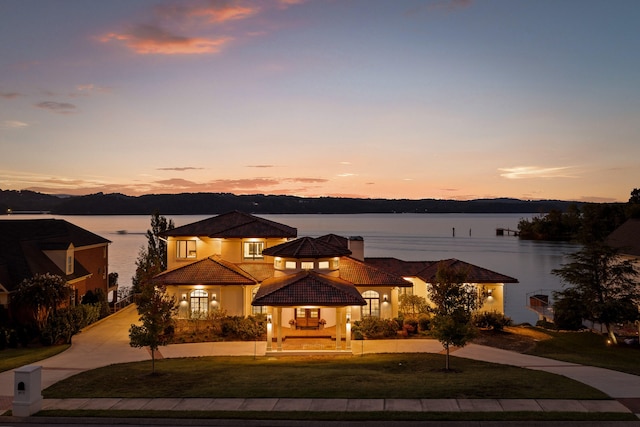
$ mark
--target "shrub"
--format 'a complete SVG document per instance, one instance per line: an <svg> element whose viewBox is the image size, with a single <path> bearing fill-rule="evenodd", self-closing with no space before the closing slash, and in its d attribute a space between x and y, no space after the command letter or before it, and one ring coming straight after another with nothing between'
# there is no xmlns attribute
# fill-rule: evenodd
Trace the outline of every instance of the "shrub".
<svg viewBox="0 0 640 427"><path fill-rule="evenodd" d="M507 317L503 314L496 311L492 311L490 312L483 312L475 314L473 320L474 325L479 328L492 330L497 331L502 331L504 327L512 324L511 318Z"/></svg>
<svg viewBox="0 0 640 427"><path fill-rule="evenodd" d="M397 336L398 327L397 326L397 322L391 319L381 319L374 317L367 316L360 320L354 322L354 333L360 333L364 338L371 339L377 339Z"/></svg>
<svg viewBox="0 0 640 427"><path fill-rule="evenodd" d="M222 319L221 324L221 333L224 338L239 339L245 341L251 341L261 339L266 334L266 316L261 315L245 317L239 316L228 316Z"/></svg>
<svg viewBox="0 0 640 427"><path fill-rule="evenodd" d="M405 318L404 320L403 329L409 334L417 334L418 330L418 320L415 318L411 317L409 318Z"/></svg>
<svg viewBox="0 0 640 427"><path fill-rule="evenodd" d="M425 332L429 330L431 321L430 316L426 314L421 314L418 318L418 327L420 332Z"/></svg>

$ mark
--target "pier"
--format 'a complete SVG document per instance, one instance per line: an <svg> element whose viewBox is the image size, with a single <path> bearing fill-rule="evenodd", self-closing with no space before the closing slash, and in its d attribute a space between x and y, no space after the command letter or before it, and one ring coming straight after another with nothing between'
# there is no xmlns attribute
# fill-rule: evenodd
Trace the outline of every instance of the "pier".
<svg viewBox="0 0 640 427"><path fill-rule="evenodd" d="M507 228L497 228L496 231L496 235L499 236L504 236L505 234L508 236L518 236L519 234L518 230L514 230Z"/></svg>

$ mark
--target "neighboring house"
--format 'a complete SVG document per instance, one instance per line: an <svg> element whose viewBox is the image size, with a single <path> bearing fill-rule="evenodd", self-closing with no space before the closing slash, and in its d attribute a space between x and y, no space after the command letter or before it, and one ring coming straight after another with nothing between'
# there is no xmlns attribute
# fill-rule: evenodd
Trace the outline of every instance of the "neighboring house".
<svg viewBox="0 0 640 427"><path fill-rule="evenodd" d="M350 328L350 322L366 316L397 318L400 294L415 294L427 298L427 283L434 281L439 261L409 262L391 258L364 258L364 240L360 237L344 237L331 234L316 238L308 237L297 238L297 229L248 214L234 211L164 232L160 235L167 240L168 270L153 278L154 284L166 286L167 292L179 301L178 316L184 318L205 317L215 310L224 309L228 315L245 316L260 313L268 314L269 331L277 332L279 344L284 328L313 329L335 326L337 339ZM482 302L481 311L504 311L504 283L518 283L517 279L457 260L452 259L443 261L447 266L467 272L469 282L475 284Z"/></svg>
<svg viewBox="0 0 640 427"><path fill-rule="evenodd" d="M640 269L640 218L633 218L628 220L616 229L605 239L605 243L609 246L617 249L620 256L624 259L631 260Z"/></svg>
<svg viewBox="0 0 640 427"><path fill-rule="evenodd" d="M108 280L108 246L110 241L64 220L54 219L35 219L33 220L0 220L0 305L7 309L10 304L11 294L23 280L28 279L37 274L49 273L63 277L74 290L70 304L79 303L87 292L102 289L106 294L117 291L116 286L110 290Z"/></svg>

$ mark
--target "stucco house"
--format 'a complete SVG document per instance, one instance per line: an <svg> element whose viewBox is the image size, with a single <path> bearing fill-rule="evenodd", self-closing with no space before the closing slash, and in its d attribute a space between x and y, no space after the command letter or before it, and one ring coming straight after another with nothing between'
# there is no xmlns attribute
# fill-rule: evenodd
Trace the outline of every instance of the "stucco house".
<svg viewBox="0 0 640 427"><path fill-rule="evenodd" d="M349 339L349 324L366 316L397 318L400 294L415 294L427 298L427 284L434 279L439 261L412 262L391 258L365 258L362 237L346 237L330 234L319 237L298 237L295 228L245 213L234 211L170 230L160 234L167 241L168 269L153 279L156 285L164 285L168 293L179 301L178 316L183 318L204 317L213 311L223 309L230 315L245 316L260 313L268 314L268 332L276 335L279 343L288 330L334 327L337 341L343 336ZM483 311L504 311L504 283L518 283L517 279L454 259L442 261L450 267L467 271L470 283L476 284Z"/></svg>
<svg viewBox="0 0 640 427"><path fill-rule="evenodd" d="M102 290L107 294L118 289L109 288L108 273L108 248L110 241L64 220L56 219L10 220L0 220L0 303L4 308L8 308L11 300L10 295L22 281L38 274L48 273L61 276L74 288L70 305L79 302L88 291Z"/></svg>

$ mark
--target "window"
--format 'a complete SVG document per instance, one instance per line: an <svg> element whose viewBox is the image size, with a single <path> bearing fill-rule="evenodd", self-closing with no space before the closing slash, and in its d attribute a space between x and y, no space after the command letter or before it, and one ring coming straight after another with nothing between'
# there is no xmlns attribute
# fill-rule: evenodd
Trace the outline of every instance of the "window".
<svg viewBox="0 0 640 427"><path fill-rule="evenodd" d="M312 261L302 261L301 264L301 269L308 270L312 270L314 267L314 262Z"/></svg>
<svg viewBox="0 0 640 427"><path fill-rule="evenodd" d="M401 287L399 288L398 289L398 295L413 295L413 287Z"/></svg>
<svg viewBox="0 0 640 427"><path fill-rule="evenodd" d="M66 273L68 274L72 274L74 270L73 261L73 256L69 255L68 257L67 255L67 262Z"/></svg>
<svg viewBox="0 0 640 427"><path fill-rule="evenodd" d="M329 269L329 261L319 261L318 266L319 269Z"/></svg>
<svg viewBox="0 0 640 427"><path fill-rule="evenodd" d="M265 306L251 306L252 313L253 315L260 314L267 314L267 307ZM252 289L252 301L255 300L256 295L259 289L259 285Z"/></svg>
<svg viewBox="0 0 640 427"><path fill-rule="evenodd" d="M285 264L285 268L288 269L296 269L296 262L294 261L286 261Z"/></svg>
<svg viewBox="0 0 640 427"><path fill-rule="evenodd" d="M244 242L244 259L263 259L262 251L264 250L264 242Z"/></svg>
<svg viewBox="0 0 640 427"><path fill-rule="evenodd" d="M196 258L196 240L177 240L177 258L179 259Z"/></svg>
<svg viewBox="0 0 640 427"><path fill-rule="evenodd" d="M365 291L362 295L363 299L367 302L367 306L362 306L362 317L369 316L376 317L380 317L380 302L379 293L374 291Z"/></svg>
<svg viewBox="0 0 640 427"><path fill-rule="evenodd" d="M203 290L195 290L190 294L190 298L191 318L204 318L207 316L208 308L208 293Z"/></svg>

